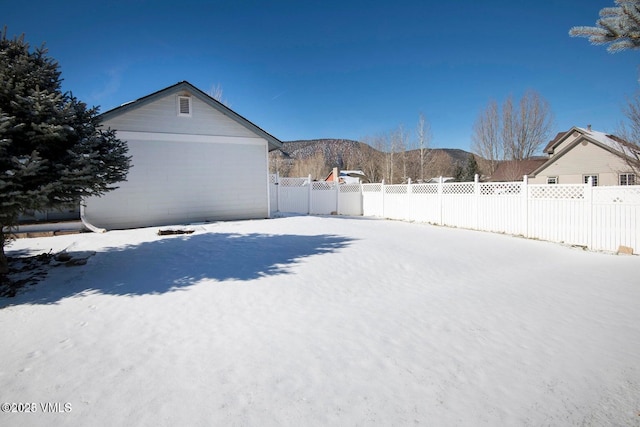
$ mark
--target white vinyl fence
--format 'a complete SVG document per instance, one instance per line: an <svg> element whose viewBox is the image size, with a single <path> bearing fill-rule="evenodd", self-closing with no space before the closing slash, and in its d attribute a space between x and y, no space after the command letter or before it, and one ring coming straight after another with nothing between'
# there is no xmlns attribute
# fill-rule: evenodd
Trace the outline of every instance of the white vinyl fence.
<svg viewBox="0 0 640 427"><path fill-rule="evenodd" d="M508 234L586 247L593 250L617 251L620 246L632 247L636 254L640 251L640 186L619 186L593 187L589 184L565 185L529 185L526 180L519 182L482 183L478 182L388 185L382 184L336 184L332 182L314 182L309 178L280 178L271 176L271 211L311 214L359 215L420 222Z"/></svg>
<svg viewBox="0 0 640 427"><path fill-rule="evenodd" d="M334 182L312 181L310 177L304 178L285 178L271 175L270 182L271 212L301 213L315 215L325 215L334 214L358 216L363 215L362 196L362 189L360 184L344 184L338 185Z"/></svg>

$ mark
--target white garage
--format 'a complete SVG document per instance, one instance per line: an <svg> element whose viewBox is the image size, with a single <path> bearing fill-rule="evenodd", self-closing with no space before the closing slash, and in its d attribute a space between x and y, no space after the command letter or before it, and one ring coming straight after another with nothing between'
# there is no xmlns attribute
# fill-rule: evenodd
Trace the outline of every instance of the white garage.
<svg viewBox="0 0 640 427"><path fill-rule="evenodd" d="M103 126L116 130L119 139L127 141L132 162L127 181L119 184L119 188L99 198L93 197L85 200L82 209L83 222L90 228L118 229L206 221L259 218L268 218L269 211L268 152L282 147L282 142L187 82L182 82L102 114Z"/></svg>

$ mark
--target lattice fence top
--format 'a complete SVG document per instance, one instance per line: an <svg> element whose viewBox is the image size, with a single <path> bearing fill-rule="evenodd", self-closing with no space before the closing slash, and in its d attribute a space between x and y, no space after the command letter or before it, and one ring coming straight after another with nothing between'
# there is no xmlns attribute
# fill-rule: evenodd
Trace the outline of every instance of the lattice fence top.
<svg viewBox="0 0 640 427"><path fill-rule="evenodd" d="M269 174L269 183L271 184L275 184L277 181L276 177L277 178L275 174Z"/></svg>
<svg viewBox="0 0 640 427"><path fill-rule="evenodd" d="M529 185L529 198L536 199L583 199L585 186L580 184L574 185L562 185L558 184L554 185L546 185L543 184L539 185Z"/></svg>
<svg viewBox="0 0 640 427"><path fill-rule="evenodd" d="M408 192L408 185L400 184L395 184L393 185L385 185L384 190L385 188L385 194L407 194Z"/></svg>
<svg viewBox="0 0 640 427"><path fill-rule="evenodd" d="M280 177L279 180L279 185L286 187L301 187L307 185L308 185L308 178L302 178L284 177Z"/></svg>
<svg viewBox="0 0 640 427"><path fill-rule="evenodd" d="M319 191L334 190L335 192L335 184L334 182L324 181L314 181L316 182L312 182L312 189L315 191Z"/></svg>
<svg viewBox="0 0 640 427"><path fill-rule="evenodd" d="M382 184L378 183L375 183L371 184L363 184L362 187L362 191L365 192L381 192Z"/></svg>
<svg viewBox="0 0 640 427"><path fill-rule="evenodd" d="M593 187L593 203L600 203L633 204L640 204L640 186L632 186L622 187L619 186L615 187Z"/></svg>
<svg viewBox="0 0 640 427"><path fill-rule="evenodd" d="M468 183L447 183L443 184L443 194L475 194L475 183L470 182Z"/></svg>
<svg viewBox="0 0 640 427"><path fill-rule="evenodd" d="M514 182L496 182L492 183L480 183L480 195L520 195L521 193L523 184Z"/></svg>
<svg viewBox="0 0 640 427"><path fill-rule="evenodd" d="M360 191L360 184L353 183L355 184L341 184L339 187L339 191L342 193L359 193Z"/></svg>
<svg viewBox="0 0 640 427"><path fill-rule="evenodd" d="M438 184L417 184L412 186L412 193L417 194L437 194L438 192Z"/></svg>

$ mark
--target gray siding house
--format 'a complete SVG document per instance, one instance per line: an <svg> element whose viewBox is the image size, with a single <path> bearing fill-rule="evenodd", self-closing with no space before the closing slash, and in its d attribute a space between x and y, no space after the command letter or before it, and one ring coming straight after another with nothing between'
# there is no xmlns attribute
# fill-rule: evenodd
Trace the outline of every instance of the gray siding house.
<svg viewBox="0 0 640 427"><path fill-rule="evenodd" d="M92 197L84 200L81 209L81 218L89 229L119 229L206 221L269 218L268 152L283 147L280 141L189 83L184 81L101 114L104 126L116 130L118 138L127 142L133 163L126 182L119 183L119 188L101 197Z"/></svg>
<svg viewBox="0 0 640 427"><path fill-rule="evenodd" d="M592 184L598 186L632 185L639 183L631 165L640 155L635 148L616 136L593 130L589 128L572 127L569 131L560 133L545 147L544 151L549 156L546 162L541 165L529 175L529 183L536 184L582 184L592 180Z"/></svg>

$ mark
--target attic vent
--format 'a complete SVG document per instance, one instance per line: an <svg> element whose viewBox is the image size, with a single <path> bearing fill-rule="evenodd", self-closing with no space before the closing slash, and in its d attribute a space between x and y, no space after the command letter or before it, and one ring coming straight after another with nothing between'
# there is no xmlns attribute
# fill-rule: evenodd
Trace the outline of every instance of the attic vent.
<svg viewBox="0 0 640 427"><path fill-rule="evenodd" d="M179 96L178 99L178 115L183 116L191 116L191 98L186 96Z"/></svg>

